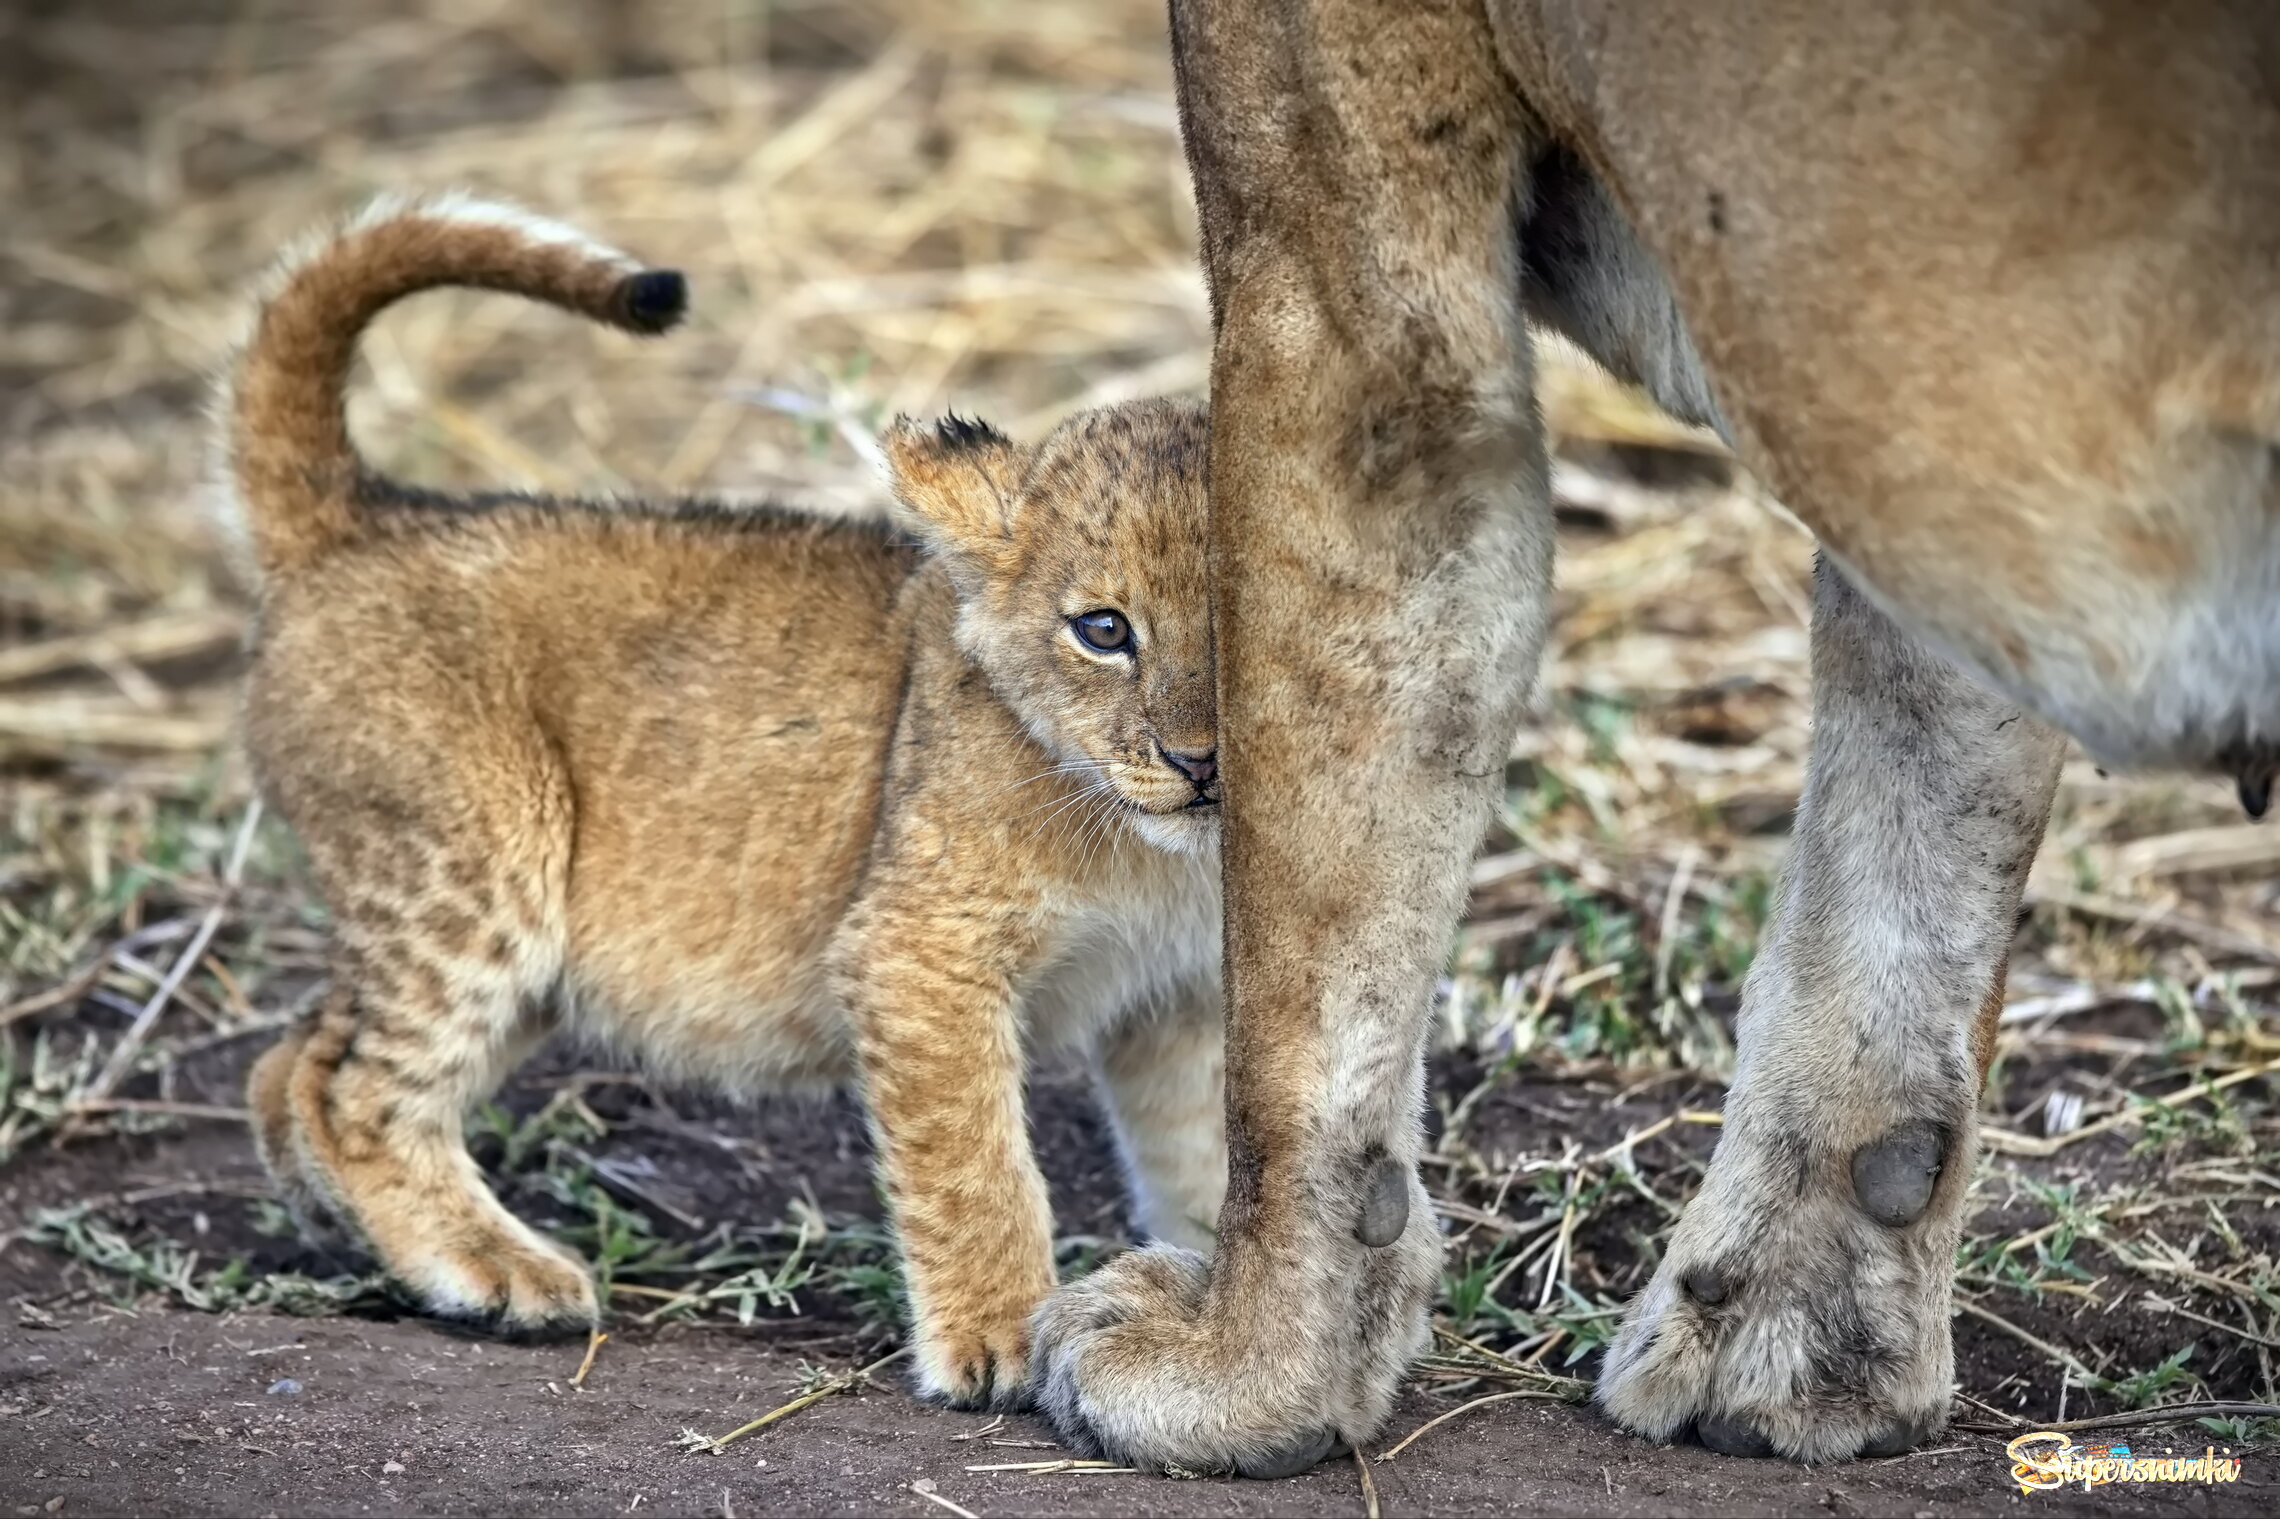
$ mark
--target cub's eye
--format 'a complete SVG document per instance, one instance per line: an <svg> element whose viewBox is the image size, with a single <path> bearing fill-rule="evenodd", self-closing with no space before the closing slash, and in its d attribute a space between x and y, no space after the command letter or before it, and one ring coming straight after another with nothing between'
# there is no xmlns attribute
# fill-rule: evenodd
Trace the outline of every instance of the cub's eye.
<svg viewBox="0 0 2280 1519"><path fill-rule="evenodd" d="M1090 649L1105 653L1131 652L1133 645L1131 630L1127 619L1119 612L1107 608L1081 614L1071 619L1071 626L1079 640Z"/></svg>

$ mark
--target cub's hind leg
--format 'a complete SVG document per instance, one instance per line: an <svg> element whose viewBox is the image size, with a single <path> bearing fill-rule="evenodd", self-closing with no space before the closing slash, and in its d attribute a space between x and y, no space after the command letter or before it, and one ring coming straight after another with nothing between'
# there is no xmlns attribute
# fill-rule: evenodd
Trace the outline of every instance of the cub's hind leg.
<svg viewBox="0 0 2280 1519"><path fill-rule="evenodd" d="M292 1108L292 1075L323 1017L317 1013L291 1026L255 1063L247 1078L247 1100L257 1149L274 1187L304 1236L312 1243L328 1244L339 1212L302 1152Z"/></svg>
<svg viewBox="0 0 2280 1519"><path fill-rule="evenodd" d="M567 795L543 766L521 766L488 789L511 804L484 806L453 795L449 785L391 789L389 802L287 778L274 786L300 830L336 914L334 986L321 1012L258 1064L248 1089L265 1158L287 1192L318 1193L431 1312L521 1335L575 1330L593 1322L598 1304L584 1264L513 1216L491 1192L464 1145L464 1121L544 1036L541 1008L561 970Z"/></svg>
<svg viewBox="0 0 2280 1519"><path fill-rule="evenodd" d="M344 982L306 1038L298 1041L281 1086L290 1125L290 1170L269 1159L286 1189L303 1176L335 1215L354 1228L386 1266L434 1315L526 1337L589 1327L599 1312L588 1269L575 1255L513 1216L493 1194L464 1145L464 1120L541 1041L545 1025L511 996L439 997L431 967L416 965L398 974L343 965Z"/></svg>
<svg viewBox="0 0 2280 1519"><path fill-rule="evenodd" d="M1136 1010L1104 1035L1093 1057L1095 1079L1113 1122L1128 1183L1135 1223L1153 1241L1210 1253L1227 1184L1225 1128L1223 999L1215 977L1207 984L1184 989L1164 1006Z"/></svg>

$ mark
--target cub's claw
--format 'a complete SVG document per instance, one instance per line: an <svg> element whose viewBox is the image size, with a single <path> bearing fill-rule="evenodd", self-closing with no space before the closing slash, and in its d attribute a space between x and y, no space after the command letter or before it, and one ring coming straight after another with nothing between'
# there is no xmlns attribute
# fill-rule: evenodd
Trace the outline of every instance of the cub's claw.
<svg viewBox="0 0 2280 1519"><path fill-rule="evenodd" d="M912 1380L915 1394L923 1401L961 1409L1011 1411L1027 1405L1028 1358L1027 1324L1016 1318L993 1332L924 1335L919 1340Z"/></svg>

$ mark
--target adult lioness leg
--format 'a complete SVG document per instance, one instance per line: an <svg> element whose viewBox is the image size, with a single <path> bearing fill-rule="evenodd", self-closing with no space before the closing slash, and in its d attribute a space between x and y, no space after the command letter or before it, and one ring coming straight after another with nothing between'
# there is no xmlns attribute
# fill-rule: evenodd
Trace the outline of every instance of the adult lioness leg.
<svg viewBox="0 0 2280 1519"><path fill-rule="evenodd" d="M1531 404L1514 229L1523 132L1477 12L1406 3L1303 7L1202 0L1174 6L1174 36L1218 323L1211 469L1227 879L1229 1188L1213 1262L1170 1247L1134 1251L1050 1299L1035 1321L1036 1392L1078 1445L1148 1464L1268 1474L1297 1468L1379 1426L1400 1368L1422 1340L1439 1239L1416 1176L1425 1013L1464 891L1464 867L1504 767L1542 636L1551 546L1543 458Z"/></svg>
<svg viewBox="0 0 2280 1519"><path fill-rule="evenodd" d="M2045 825L2064 740L1905 635L1824 561L1818 577L1813 635L1815 743L1797 836L1777 912L1747 985L1739 1032L1740 1062L1718 1151L1655 1276L1610 1349L1600 1383L1601 1403L1623 1424L1662 1439L1694 1426L1712 1447L1737 1455L1777 1451L1809 1462L1899 1451L1946 1421L1952 1366L1948 1317L1955 1248L1976 1144L1976 1113L2018 902Z"/></svg>

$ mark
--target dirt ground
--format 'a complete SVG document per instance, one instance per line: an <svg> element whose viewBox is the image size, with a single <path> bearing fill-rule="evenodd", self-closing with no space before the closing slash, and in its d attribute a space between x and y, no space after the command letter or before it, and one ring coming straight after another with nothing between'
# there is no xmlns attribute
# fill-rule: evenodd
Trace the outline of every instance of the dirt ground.
<svg viewBox="0 0 2280 1519"><path fill-rule="evenodd" d="M924 1486L978 1515L1362 1515L1366 1506L1352 1460L1333 1460L1291 1481L1178 1480L1133 1474L978 1472L971 1467L1050 1459L1041 1423L936 1410L891 1391L834 1397L714 1456L677 1448L680 1431L751 1417L790 1396L808 1359L838 1357L846 1343L804 1331L788 1349L781 1335L669 1331L606 1344L584 1389L566 1387L575 1351L465 1344L410 1324L159 1315L16 1338L0 1351L0 1395L17 1408L0 1427L0 1512L214 1514L942 1514L913 1488ZM1517 1399L1453 1420L1371 1473L1386 1515L1716 1515L2117 1514L2270 1514L2280 1494L2271 1464L2253 1464L2236 1487L2163 1493L2019 1494L1996 1437L1960 1435L1919 1454L1816 1471L1644 1444L1571 1407ZM1396 1408L1394 1428L1415 1428L1437 1409L1413 1395Z"/></svg>
<svg viewBox="0 0 2280 1519"><path fill-rule="evenodd" d="M519 199L691 273L688 329L646 347L489 297L410 302L373 331L352 418L382 466L421 483L586 491L673 490L869 511L880 489L851 441L893 413L960 409L1032 438L1072 408L1203 385L1209 336L1157 0L101 0L35 0L0 15L0 1514L418 1512L1368 1513L1353 1459L1278 1485L969 1467L1052 1460L1040 1428L920 1407L889 1365L713 1455L690 1447L896 1352L902 1302L857 1111L847 1098L723 1105L555 1049L477 1117L471 1144L503 1199L598 1263L612 1336L576 1386L583 1346L473 1342L421 1322L365 1261L301 1243L268 1200L241 1121L243 1068L322 989L328 921L282 825L258 815L231 723L250 605L202 503L204 377L226 352L245 286L284 242L377 191L466 187ZM1956 1423L1932 1450L1819 1471L1650 1446L1607 1428L1583 1405L1602 1345L1697 1185L1717 1134L1740 991L1787 846L1808 743L1807 540L1729 458L1554 348L1541 371L1562 542L1541 719L1520 738L1438 1005L1429 1182L1450 1241L1431 1346L1367 1456L1381 1513L2267 1513L2280 1463L2279 828L2247 825L2226 787L2067 768L2018 932L1956 1292ZM2244 1455L2237 1486L2019 1494L2001 1447L2020 1431L2111 1418L2076 1440ZM1031 1110L1071 1274L1127 1240L1115 1165L1081 1082L1044 1071Z"/></svg>
<svg viewBox="0 0 2280 1519"><path fill-rule="evenodd" d="M465 1337L378 1305L312 1319L262 1311L188 1312L159 1295L122 1298L108 1272L19 1242L0 1252L0 1299L35 1306L0 1337L0 1513L940 1513L918 1484L976 1514L1365 1514L1357 1464L1340 1458L1288 1483L1166 1479L1129 1473L976 1471L972 1467L1056 1460L1049 1430L1034 1418L995 1419L929 1407L909 1397L891 1364L856 1391L830 1396L717 1453L691 1453L688 1435L720 1436L814 1385L888 1354L893 1335L827 1292L750 1326L618 1324L578 1386L581 1344L513 1345ZM2250 1456L2235 1486L2019 1494L2001 1434L1960 1429L1909 1456L1815 1470L1645 1443L1541 1389L1523 1394L1457 1415L1370 1470L1382 1513L1956 1515L1992 1513L2255 1514L2280 1502L2280 1453ZM833 1211L873 1212L861 1118L846 1102L781 1104L688 1117L640 1096L622 1103L595 1157L665 1189L648 1200L686 1214L691 1231L728 1212L767 1218L803 1196ZM316 1266L297 1243L260 1232L261 1172L242 1131L214 1122L160 1137L98 1140L15 1166L0 1183L0 1225L65 1199L113 1199L114 1217L279 1271ZM1114 1159L1082 1085L1071 1075L1047 1075L1036 1092L1036 1123L1065 1236L1118 1232ZM1612 1104L1587 1088L1535 1082L1499 1092L1485 1127L1510 1144L1555 1151L1587 1108L1587 1133L1641 1126L1704 1099L1698 1090ZM1372 1457L1478 1394L1447 1395L1423 1380L1406 1391ZM2018 1357L1964 1323L1965 1385L1994 1387ZM2190 1427L2128 1432L2141 1452L2227 1442ZM514 1107L537 1112L567 1070L560 1061L509 1095ZM507 1180L508 1195L536 1218L550 1210Z"/></svg>

